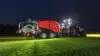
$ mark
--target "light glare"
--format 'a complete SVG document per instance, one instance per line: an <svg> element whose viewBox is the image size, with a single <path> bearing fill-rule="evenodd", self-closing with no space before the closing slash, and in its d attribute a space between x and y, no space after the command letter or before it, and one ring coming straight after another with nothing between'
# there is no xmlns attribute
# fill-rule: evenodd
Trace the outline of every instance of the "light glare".
<svg viewBox="0 0 100 56"><path fill-rule="evenodd" d="M71 22L67 23L70 25L71 25Z"/></svg>
<svg viewBox="0 0 100 56"><path fill-rule="evenodd" d="M70 17L67 21L71 21Z"/></svg>
<svg viewBox="0 0 100 56"><path fill-rule="evenodd" d="M62 26L64 26L64 23L62 23Z"/></svg>
<svg viewBox="0 0 100 56"><path fill-rule="evenodd" d="M63 22L66 22L66 20L63 20Z"/></svg>

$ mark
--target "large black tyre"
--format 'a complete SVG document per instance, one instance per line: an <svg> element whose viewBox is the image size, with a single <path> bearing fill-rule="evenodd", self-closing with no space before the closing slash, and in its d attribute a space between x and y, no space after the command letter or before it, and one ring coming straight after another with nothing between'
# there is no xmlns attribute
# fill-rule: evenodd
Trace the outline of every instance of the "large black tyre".
<svg viewBox="0 0 100 56"><path fill-rule="evenodd" d="M55 38L56 37L56 33L51 32L50 34L49 32L49 38Z"/></svg>
<svg viewBox="0 0 100 56"><path fill-rule="evenodd" d="M57 33L56 36L57 38L61 38L62 37L62 33Z"/></svg>
<svg viewBox="0 0 100 56"><path fill-rule="evenodd" d="M75 28L71 28L70 31L70 36L72 37L76 37L77 35L77 30Z"/></svg>
<svg viewBox="0 0 100 56"><path fill-rule="evenodd" d="M70 36L70 29L64 29L61 31L61 35L62 37L66 37Z"/></svg>
<svg viewBox="0 0 100 56"><path fill-rule="evenodd" d="M43 32L44 33L40 33L39 36L39 37L43 39L47 38L47 33Z"/></svg>
<svg viewBox="0 0 100 56"><path fill-rule="evenodd" d="M80 33L80 37L86 37L86 31L84 30L83 29Z"/></svg>
<svg viewBox="0 0 100 56"><path fill-rule="evenodd" d="M35 39L39 38L39 34L35 34L34 37Z"/></svg>

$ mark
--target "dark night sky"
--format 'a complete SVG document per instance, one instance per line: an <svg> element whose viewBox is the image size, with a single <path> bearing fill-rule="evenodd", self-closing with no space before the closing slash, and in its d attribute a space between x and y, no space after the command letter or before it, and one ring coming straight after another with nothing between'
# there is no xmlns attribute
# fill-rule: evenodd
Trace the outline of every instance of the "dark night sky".
<svg viewBox="0 0 100 56"><path fill-rule="evenodd" d="M99 0L98 1L96 0L0 0L0 25L1 23L8 24L18 24L16 23L20 21L27 20L29 18L41 20L39 19L47 19L56 20L60 20L67 16L72 16L73 19L76 20L80 21L80 23L83 27L88 28L98 28L99 30L100 26L99 27L100 21L99 23L100 19L100 5Z"/></svg>

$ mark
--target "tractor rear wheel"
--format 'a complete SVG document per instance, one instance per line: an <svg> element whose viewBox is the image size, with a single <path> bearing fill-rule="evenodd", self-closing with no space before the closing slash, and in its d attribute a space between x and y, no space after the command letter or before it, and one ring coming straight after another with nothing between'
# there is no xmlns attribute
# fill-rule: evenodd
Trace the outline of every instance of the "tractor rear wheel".
<svg viewBox="0 0 100 56"><path fill-rule="evenodd" d="M77 35L77 30L75 28L71 28L70 31L70 36L72 37L76 37Z"/></svg>

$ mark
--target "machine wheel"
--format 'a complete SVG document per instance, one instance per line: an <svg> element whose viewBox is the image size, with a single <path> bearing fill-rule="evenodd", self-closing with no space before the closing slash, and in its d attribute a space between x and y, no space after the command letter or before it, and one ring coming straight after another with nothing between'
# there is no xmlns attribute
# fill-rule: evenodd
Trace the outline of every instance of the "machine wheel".
<svg viewBox="0 0 100 56"><path fill-rule="evenodd" d="M57 33L56 36L58 38L62 37L62 33Z"/></svg>
<svg viewBox="0 0 100 56"><path fill-rule="evenodd" d="M71 28L70 32L70 36L75 37L77 36L77 30L75 28Z"/></svg>
<svg viewBox="0 0 100 56"><path fill-rule="evenodd" d="M52 32L50 33L49 34L50 39L51 38L55 38L56 36L56 34Z"/></svg>
<svg viewBox="0 0 100 56"><path fill-rule="evenodd" d="M47 34L45 33L41 33L40 36L40 38L44 39L47 38Z"/></svg>
<svg viewBox="0 0 100 56"><path fill-rule="evenodd" d="M82 30L80 33L80 37L86 37L86 33L85 30Z"/></svg>
<svg viewBox="0 0 100 56"><path fill-rule="evenodd" d="M35 34L37 35L34 35L34 38L39 38L39 35Z"/></svg>

